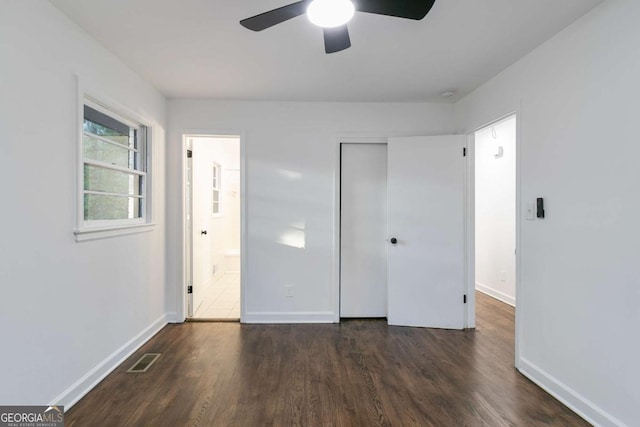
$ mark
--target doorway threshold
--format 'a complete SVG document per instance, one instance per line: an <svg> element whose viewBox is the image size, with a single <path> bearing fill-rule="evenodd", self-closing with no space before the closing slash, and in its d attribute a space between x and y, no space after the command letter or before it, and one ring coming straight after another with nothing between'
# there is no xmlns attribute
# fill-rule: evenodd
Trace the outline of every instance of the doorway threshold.
<svg viewBox="0 0 640 427"><path fill-rule="evenodd" d="M240 323L240 319L238 318L188 318L187 317L186 322L201 323Z"/></svg>

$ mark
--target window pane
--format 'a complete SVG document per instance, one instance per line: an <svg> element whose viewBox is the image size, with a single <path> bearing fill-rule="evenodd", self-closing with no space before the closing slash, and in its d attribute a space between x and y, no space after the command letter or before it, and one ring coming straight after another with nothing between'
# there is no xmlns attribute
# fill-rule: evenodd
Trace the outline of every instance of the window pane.
<svg viewBox="0 0 640 427"><path fill-rule="evenodd" d="M105 220L128 219L140 218L141 214L142 199L130 197L124 197L90 194L84 194L84 220Z"/></svg>
<svg viewBox="0 0 640 427"><path fill-rule="evenodd" d="M218 214L220 211L219 203L218 202L214 202L213 204L213 208L212 210L213 214Z"/></svg>
<svg viewBox="0 0 640 427"><path fill-rule="evenodd" d="M214 189L220 189L220 180L221 176L220 171L220 166L216 164L214 164L213 169L213 176L212 185Z"/></svg>
<svg viewBox="0 0 640 427"><path fill-rule="evenodd" d="M214 190L213 193L213 199L214 203L218 202L219 200L219 192L218 190Z"/></svg>
<svg viewBox="0 0 640 427"><path fill-rule="evenodd" d="M133 195L141 195L141 177L137 175L127 173L99 167L85 164L84 169L84 190Z"/></svg>
<svg viewBox="0 0 640 427"><path fill-rule="evenodd" d="M123 147L107 143L91 136L83 135L83 152L85 158L111 164L117 166L134 169L135 165L134 161L136 154L125 147Z"/></svg>
<svg viewBox="0 0 640 427"><path fill-rule="evenodd" d="M147 136L146 129L127 118L111 112L98 102L94 105L90 99L84 106L82 128L83 135L82 140L83 177L84 193L82 201L85 221L114 220L133 220L142 218L146 201L146 194L147 177L134 172L146 172L147 152ZM96 161L105 166L92 165Z"/></svg>
<svg viewBox="0 0 640 427"><path fill-rule="evenodd" d="M106 138L116 143L124 145L128 147L135 148L136 131L123 123L90 107L85 105L84 110L84 116L83 131L90 132L102 137Z"/></svg>

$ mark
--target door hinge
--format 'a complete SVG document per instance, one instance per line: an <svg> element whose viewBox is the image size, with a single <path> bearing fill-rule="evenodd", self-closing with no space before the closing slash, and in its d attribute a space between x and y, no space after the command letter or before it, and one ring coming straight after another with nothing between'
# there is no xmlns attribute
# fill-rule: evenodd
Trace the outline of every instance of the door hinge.
<svg viewBox="0 0 640 427"><path fill-rule="evenodd" d="M193 286L189 285L187 288L187 292L188 294L192 294L193 292Z"/></svg>
<svg viewBox="0 0 640 427"><path fill-rule="evenodd" d="M192 158L193 155L193 151L191 150L187 150L187 158Z"/></svg>
<svg viewBox="0 0 640 427"><path fill-rule="evenodd" d="M467 302L467 297L466 293L463 297L463 303L466 304Z"/></svg>
<svg viewBox="0 0 640 427"><path fill-rule="evenodd" d="M463 156L466 156L466 148L467 147L463 148Z"/></svg>

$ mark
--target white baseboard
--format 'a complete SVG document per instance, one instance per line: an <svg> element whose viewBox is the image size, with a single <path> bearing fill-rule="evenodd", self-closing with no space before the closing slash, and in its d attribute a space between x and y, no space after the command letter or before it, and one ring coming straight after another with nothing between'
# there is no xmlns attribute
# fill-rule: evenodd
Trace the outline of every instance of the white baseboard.
<svg viewBox="0 0 640 427"><path fill-rule="evenodd" d="M488 286L482 284L476 281L476 290L477 290L485 294L501 301L514 307L515 307L516 303L515 298L500 291L494 289Z"/></svg>
<svg viewBox="0 0 640 427"><path fill-rule="evenodd" d="M175 312L168 312L166 315L166 319L167 323L184 323L185 319L183 319L179 318L177 313Z"/></svg>
<svg viewBox="0 0 640 427"><path fill-rule="evenodd" d="M105 359L58 396L51 401L54 404L63 405L66 412L108 375L157 333L167 324L167 314L160 317L149 326Z"/></svg>
<svg viewBox="0 0 640 427"><path fill-rule="evenodd" d="M335 323L335 316L333 312L256 312L252 313L247 313L243 318L241 322L251 324L285 324L308 323Z"/></svg>
<svg viewBox="0 0 640 427"><path fill-rule="evenodd" d="M520 358L519 365L519 371L528 378L562 403L577 414L593 425L599 427L628 427L628 426L572 389L524 358Z"/></svg>

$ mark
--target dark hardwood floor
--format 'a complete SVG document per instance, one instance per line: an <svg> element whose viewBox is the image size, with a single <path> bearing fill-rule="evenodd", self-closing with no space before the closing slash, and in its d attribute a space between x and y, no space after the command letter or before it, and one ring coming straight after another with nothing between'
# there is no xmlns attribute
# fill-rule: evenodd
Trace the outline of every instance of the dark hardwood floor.
<svg viewBox="0 0 640 427"><path fill-rule="evenodd" d="M514 309L483 295L477 294L477 329L473 331L452 331L390 327L384 321L362 320L345 321L339 325L244 325L228 323L189 323L168 326L66 413L67 426L318 426L586 426L586 422L514 370ZM161 356L148 372L135 374L125 372L144 352L161 352Z"/></svg>

